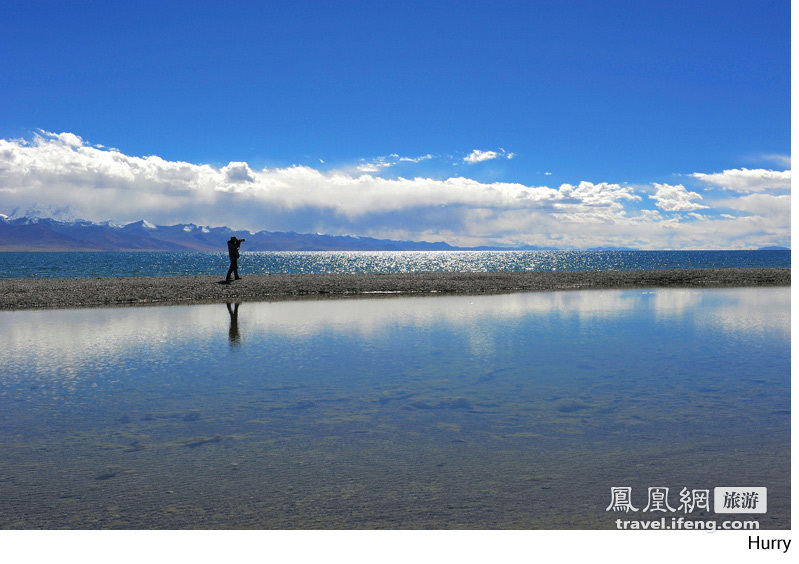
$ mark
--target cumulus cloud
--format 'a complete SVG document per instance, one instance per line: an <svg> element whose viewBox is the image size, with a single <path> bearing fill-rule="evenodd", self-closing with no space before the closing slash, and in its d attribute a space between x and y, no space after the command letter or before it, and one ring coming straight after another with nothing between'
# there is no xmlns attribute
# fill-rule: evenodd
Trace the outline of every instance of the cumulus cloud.
<svg viewBox="0 0 799 564"><path fill-rule="evenodd" d="M692 200L702 199L701 195L695 192L690 192L682 185L671 185L654 183L656 190L655 194L648 197L656 201L656 206L666 211L674 212L681 211L689 211L709 208Z"/></svg>
<svg viewBox="0 0 799 564"><path fill-rule="evenodd" d="M467 156L462 160L469 164L473 164L499 158L511 159L516 155L513 153L509 153L500 147L499 151L483 151L475 149Z"/></svg>
<svg viewBox="0 0 799 564"><path fill-rule="evenodd" d="M604 183L595 184L587 181L583 181L577 187L569 184L564 184L559 188L559 193L563 198L567 198L573 202L579 202L588 206L611 206L615 208L621 208L622 204L619 200L641 200L641 197L633 193L633 188L629 187L622 187L621 185Z"/></svg>
<svg viewBox="0 0 799 564"><path fill-rule="evenodd" d="M482 151L475 149L468 156L463 159L466 162L471 164L488 160L496 159L499 156L497 152L493 151Z"/></svg>
<svg viewBox="0 0 799 564"><path fill-rule="evenodd" d="M388 164L379 162L360 165L357 175L339 171L325 173L309 167L299 166L253 171L245 162L232 162L219 169L206 165L167 161L156 156L136 157L83 144L75 135L41 133L32 142L0 140L0 185L11 199L40 199L79 209L89 208L87 215L108 214L134 218L144 213L155 213L187 207L214 206L224 194L235 194L241 205L271 207L294 210L305 207L328 209L336 214L352 218L372 213L382 213L443 204L474 206L517 206L560 197L556 190L503 183L485 184L466 178L459 177L442 180L423 178L388 180L366 172L377 172Z"/></svg>
<svg viewBox="0 0 799 564"><path fill-rule="evenodd" d="M221 170L226 176L228 180L235 183L238 182L254 182L256 178L246 162L230 162L227 166L222 168Z"/></svg>
<svg viewBox="0 0 799 564"><path fill-rule="evenodd" d="M622 184L584 181L555 188L508 182L482 182L463 176L440 179L419 176L411 178L383 178L379 174L400 163L412 166L433 156L404 157L394 154L347 169L322 171L306 166L254 169L244 162L233 162L221 167L166 160L156 156L139 157L87 143L75 134L41 132L30 140L0 140L0 214L37 204L69 208L77 216L91 220L137 221L143 218L162 225L182 222L258 230L286 230L448 242L455 245L535 245L565 247L620 245L648 248L723 248L786 244L790 235L789 194L758 192L757 187L785 185L761 171L749 171L747 184L730 184L726 179L742 177L725 171L725 186L747 186L746 196L712 202L681 186L658 184L638 188ZM646 205L668 212L706 211L701 216L675 213L663 217L657 209L646 209ZM640 196L654 187L655 195L644 201ZM693 177L709 184L713 174ZM506 159L512 155L501 150L492 152ZM485 152L474 151L474 159L482 158Z"/></svg>
<svg viewBox="0 0 799 564"><path fill-rule="evenodd" d="M74 134L70 133L62 133L58 134L51 134L57 139L66 145L75 147L79 147L83 144L83 140L78 136Z"/></svg>
<svg viewBox="0 0 799 564"><path fill-rule="evenodd" d="M738 214L721 213L718 217L725 219L735 218L735 226L747 226L754 230L755 226L768 234L783 233L781 239L785 245L789 244L791 220L790 214L791 202L790 190L791 186L791 170L780 171L761 169L743 169L728 170L711 174L693 173L693 177L712 186L721 188L728 193L732 193L731 197L714 199L712 203L713 207L724 212L732 210Z"/></svg>
<svg viewBox="0 0 799 564"><path fill-rule="evenodd" d="M694 172L691 176L703 182L723 189L743 193L762 192L791 189L791 170L780 171L760 169L743 169L726 170L720 173L707 174Z"/></svg>

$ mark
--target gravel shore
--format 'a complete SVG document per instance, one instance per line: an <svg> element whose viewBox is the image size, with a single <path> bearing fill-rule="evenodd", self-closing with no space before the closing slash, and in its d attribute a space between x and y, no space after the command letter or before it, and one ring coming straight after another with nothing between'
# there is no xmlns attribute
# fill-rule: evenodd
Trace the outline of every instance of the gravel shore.
<svg viewBox="0 0 799 564"><path fill-rule="evenodd" d="M39 279L0 279L0 310L157 305L240 301L270 301L292 299L367 296L390 294L408 295L431 294L492 294L518 292L585 289L680 287L790 286L790 268L753 269L713 269L622 271L444 273L255 275L228 283L214 276Z"/></svg>

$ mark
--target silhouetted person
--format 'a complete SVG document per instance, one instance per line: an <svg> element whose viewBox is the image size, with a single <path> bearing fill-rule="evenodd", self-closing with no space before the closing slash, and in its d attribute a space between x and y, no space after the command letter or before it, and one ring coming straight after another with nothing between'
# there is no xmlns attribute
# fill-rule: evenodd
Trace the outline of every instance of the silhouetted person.
<svg viewBox="0 0 799 564"><path fill-rule="evenodd" d="M231 346L239 345L241 341L238 325L238 315L239 303L235 303L233 307L231 307L231 303L226 303L230 316L230 320L229 339Z"/></svg>
<svg viewBox="0 0 799 564"><path fill-rule="evenodd" d="M228 242L227 242L230 260L230 266L227 275L226 280L231 281L231 274L234 274L236 280L241 279L238 273L238 268L237 263L239 256L239 248L241 243L245 241L245 239L238 239L233 235Z"/></svg>

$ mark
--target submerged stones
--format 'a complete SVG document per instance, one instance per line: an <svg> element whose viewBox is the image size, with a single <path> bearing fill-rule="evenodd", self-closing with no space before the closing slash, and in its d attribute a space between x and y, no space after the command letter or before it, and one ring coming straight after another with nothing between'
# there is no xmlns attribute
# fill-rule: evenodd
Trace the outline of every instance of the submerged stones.
<svg viewBox="0 0 799 564"><path fill-rule="evenodd" d="M382 392L378 398L378 401L381 406L383 406L393 401L397 401L407 399L413 396L413 394L401 389L395 390L389 390Z"/></svg>
<svg viewBox="0 0 799 564"><path fill-rule="evenodd" d="M417 409L431 410L442 409L450 409L472 411L473 407L472 402L465 398L461 397L443 400L434 403L421 400L409 403L411 406Z"/></svg>
<svg viewBox="0 0 799 564"><path fill-rule="evenodd" d="M179 444L182 446L190 448L194 448L202 446L209 444L221 442L222 438L222 435L216 435L212 437L202 436L194 437L180 441Z"/></svg>
<svg viewBox="0 0 799 564"><path fill-rule="evenodd" d="M316 406L316 402L312 400L304 399L298 401L294 404L287 409L305 410Z"/></svg>
<svg viewBox="0 0 799 564"><path fill-rule="evenodd" d="M593 406L579 400L567 400L562 402L556 406L556 410L562 413L572 413L592 408Z"/></svg>
<svg viewBox="0 0 799 564"><path fill-rule="evenodd" d="M108 480L117 476L123 469L119 466L108 466L103 472L95 476L95 480L99 481L103 481Z"/></svg>
<svg viewBox="0 0 799 564"><path fill-rule="evenodd" d="M441 399L435 399L424 396L420 397L413 393L403 389L382 391L378 398L378 403L382 406L386 406L394 402L402 403L405 409L412 408L420 410L451 410L474 411L474 406L470 399L463 397L453 397Z"/></svg>

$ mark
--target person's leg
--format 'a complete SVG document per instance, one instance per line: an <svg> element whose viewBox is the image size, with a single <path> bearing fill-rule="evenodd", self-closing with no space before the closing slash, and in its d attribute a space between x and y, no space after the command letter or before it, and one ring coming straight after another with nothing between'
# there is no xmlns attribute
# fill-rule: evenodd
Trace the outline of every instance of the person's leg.
<svg viewBox="0 0 799 564"><path fill-rule="evenodd" d="M235 270L236 272L236 276L238 276L237 274L237 270L236 261L235 261L231 259L231 261L229 269L227 273L226 280L230 281L231 277L231 275Z"/></svg>

